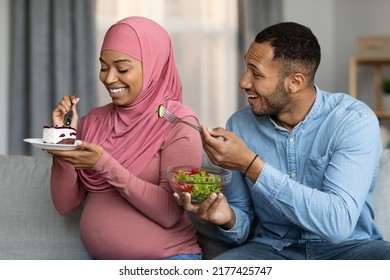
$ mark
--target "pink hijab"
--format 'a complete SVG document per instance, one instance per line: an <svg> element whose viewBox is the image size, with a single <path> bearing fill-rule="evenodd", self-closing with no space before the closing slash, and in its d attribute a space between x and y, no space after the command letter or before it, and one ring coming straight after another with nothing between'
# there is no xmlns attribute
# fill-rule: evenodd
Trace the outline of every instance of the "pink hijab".
<svg viewBox="0 0 390 280"><path fill-rule="evenodd" d="M165 120L158 117L156 112L159 104L163 104L171 112L181 117L190 116L195 116L194 112L189 108L182 105L182 85L175 65L172 45L169 35L160 25L149 19L141 17L128 17L111 26L105 36L102 46L101 51L114 50L127 54L142 61L143 71L143 86L141 92L134 102L126 107L121 107L111 104L92 110L86 117L81 120L79 128L80 132L80 139L100 145L125 168L135 175L139 174L150 162L153 157L158 151L173 125ZM96 171L89 170L80 171L82 181L90 191L103 191L111 187Z"/></svg>

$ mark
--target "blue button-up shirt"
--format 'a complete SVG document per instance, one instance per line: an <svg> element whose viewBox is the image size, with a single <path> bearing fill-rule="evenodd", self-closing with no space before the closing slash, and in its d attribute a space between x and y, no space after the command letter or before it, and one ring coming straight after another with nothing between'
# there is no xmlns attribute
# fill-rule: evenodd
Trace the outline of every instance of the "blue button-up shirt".
<svg viewBox="0 0 390 280"><path fill-rule="evenodd" d="M219 229L219 237L227 242L239 244L247 239L252 220L256 215L258 222L254 237L255 241L272 245L277 251L293 243L303 243L307 241L327 241L333 243L338 243L349 240L383 239L374 222L374 214L370 202L376 184L379 160L382 148L378 120L375 114L368 106L346 94L324 92L316 87L316 99L308 115L290 132L274 122L272 118L267 116L260 117L253 114L249 106L232 115L227 124L227 129L235 132L265 162L265 166L255 183L246 178L238 170L233 170L232 182L225 189L225 193L236 215L236 225L230 230Z"/></svg>

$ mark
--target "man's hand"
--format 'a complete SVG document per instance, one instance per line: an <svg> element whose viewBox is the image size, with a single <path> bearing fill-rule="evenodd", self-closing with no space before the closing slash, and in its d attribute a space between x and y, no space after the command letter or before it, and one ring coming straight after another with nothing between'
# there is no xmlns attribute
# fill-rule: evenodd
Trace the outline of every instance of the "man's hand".
<svg viewBox="0 0 390 280"><path fill-rule="evenodd" d="M252 151L249 148L243 140L238 137L235 133L226 130L222 128L208 129L201 127L201 137L204 149L212 163L221 167L229 169L235 169L240 171L253 182L255 182L265 165L264 161Z"/></svg>
<svg viewBox="0 0 390 280"><path fill-rule="evenodd" d="M201 127L201 136L203 144L203 148L213 163L224 168L231 169L236 169L244 172L249 164L252 160L255 154L254 152L250 150L247 146L235 133L226 130L222 128L215 128L211 130ZM223 141L219 140L223 138Z"/></svg>
<svg viewBox="0 0 390 280"><path fill-rule="evenodd" d="M192 204L191 199L190 193L183 193L182 199L177 193L173 193L177 203L182 206L185 210L192 213L199 218L204 220L209 221L226 229L229 229L233 227L235 223L235 216L234 212L231 208L227 201L226 197L221 193L213 193L204 201L200 203Z"/></svg>

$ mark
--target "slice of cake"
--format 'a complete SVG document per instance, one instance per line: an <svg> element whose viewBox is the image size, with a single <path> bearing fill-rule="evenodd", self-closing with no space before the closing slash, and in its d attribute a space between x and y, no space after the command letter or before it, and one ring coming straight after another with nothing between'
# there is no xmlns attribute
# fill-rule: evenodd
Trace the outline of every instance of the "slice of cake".
<svg viewBox="0 0 390 280"><path fill-rule="evenodd" d="M43 141L44 143L53 144L74 144L76 139L76 131L74 128L68 127L62 126L64 127L52 126L44 126L43 129Z"/></svg>

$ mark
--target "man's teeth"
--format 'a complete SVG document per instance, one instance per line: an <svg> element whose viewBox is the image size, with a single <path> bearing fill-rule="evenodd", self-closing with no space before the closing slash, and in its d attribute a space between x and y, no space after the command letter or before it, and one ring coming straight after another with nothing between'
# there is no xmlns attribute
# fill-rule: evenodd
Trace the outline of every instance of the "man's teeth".
<svg viewBox="0 0 390 280"><path fill-rule="evenodd" d="M255 95L248 95L249 98L257 98L259 96Z"/></svg>
<svg viewBox="0 0 390 280"><path fill-rule="evenodd" d="M109 89L110 93L118 93L125 90L125 88L118 88L114 89Z"/></svg>

